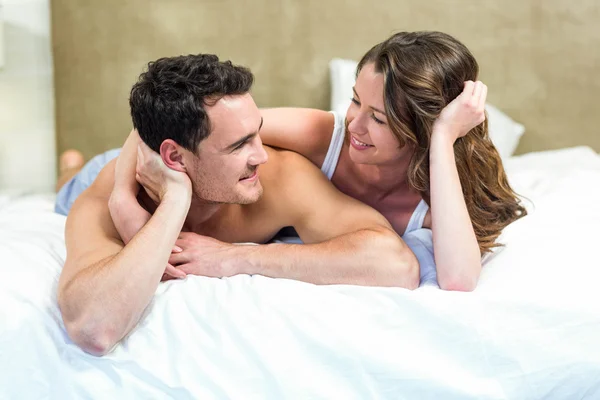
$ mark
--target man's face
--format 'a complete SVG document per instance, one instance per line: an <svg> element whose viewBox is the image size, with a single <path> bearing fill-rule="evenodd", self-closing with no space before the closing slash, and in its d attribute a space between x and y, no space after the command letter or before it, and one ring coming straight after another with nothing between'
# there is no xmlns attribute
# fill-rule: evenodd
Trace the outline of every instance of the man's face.
<svg viewBox="0 0 600 400"><path fill-rule="evenodd" d="M188 165L193 165L187 172L192 182L194 195L198 201L213 203L248 204L256 202L260 197L263 191L259 178L258 166L266 162L268 157L258 134L262 124L262 118L259 111L250 94L223 97L212 106L207 107L207 114L210 121L212 130L209 136L201 142L196 155L190 153L186 155Z"/></svg>

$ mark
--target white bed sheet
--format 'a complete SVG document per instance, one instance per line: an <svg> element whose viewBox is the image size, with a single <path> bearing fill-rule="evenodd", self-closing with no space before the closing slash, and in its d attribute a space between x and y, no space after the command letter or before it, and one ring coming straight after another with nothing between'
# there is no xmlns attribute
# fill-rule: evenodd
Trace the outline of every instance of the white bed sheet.
<svg viewBox="0 0 600 400"><path fill-rule="evenodd" d="M56 285L65 254L63 234L64 218L52 213L52 196L0 196L0 399L154 398L213 399L600 399L600 263L597 255L600 221L600 157L589 148L582 147L515 157L505 163L514 188L534 202L529 216L508 227L501 238L508 245L486 262L478 288L472 293L445 292L429 286L414 290L344 286L318 286L289 280L244 276L221 279L193 277L160 285L142 323L112 352L101 359L82 352L66 337L56 303Z"/></svg>

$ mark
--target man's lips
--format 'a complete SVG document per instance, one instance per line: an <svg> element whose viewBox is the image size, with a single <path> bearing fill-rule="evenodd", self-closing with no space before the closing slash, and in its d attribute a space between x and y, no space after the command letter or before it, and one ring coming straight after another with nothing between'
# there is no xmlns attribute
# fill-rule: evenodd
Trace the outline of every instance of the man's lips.
<svg viewBox="0 0 600 400"><path fill-rule="evenodd" d="M255 180L258 175L258 169L255 169L253 173L250 175L244 178L241 178L240 181L251 181Z"/></svg>

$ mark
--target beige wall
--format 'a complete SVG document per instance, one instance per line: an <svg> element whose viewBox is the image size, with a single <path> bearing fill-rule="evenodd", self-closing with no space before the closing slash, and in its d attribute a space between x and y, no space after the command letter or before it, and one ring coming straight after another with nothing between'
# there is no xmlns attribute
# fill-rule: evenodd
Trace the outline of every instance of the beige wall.
<svg viewBox="0 0 600 400"><path fill-rule="evenodd" d="M596 0L528 0L427 0L391 0L367 2L360 0L255 0L251 1L231 0L91 0L53 0L52 5L57 115L58 150L73 147L83 149L87 156L121 144L131 125L127 100L130 88L146 62L163 56L211 51L252 68L257 78L254 94L259 106L306 106L328 108L329 94L327 62L333 57L358 58L372 45L398 30L440 30L454 35L470 48L480 63L481 77L489 86L488 100L527 127L518 152L587 144L600 151L600 102L600 3Z"/></svg>

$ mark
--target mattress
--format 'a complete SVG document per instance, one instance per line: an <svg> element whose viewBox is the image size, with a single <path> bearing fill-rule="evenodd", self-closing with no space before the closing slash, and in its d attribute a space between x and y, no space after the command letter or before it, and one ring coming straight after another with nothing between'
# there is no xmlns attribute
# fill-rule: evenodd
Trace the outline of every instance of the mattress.
<svg viewBox="0 0 600 400"><path fill-rule="evenodd" d="M449 292L428 285L415 290L337 285L319 286L291 280L243 275L221 279L194 276L160 284L140 323L110 354L97 358L80 350L66 335L56 300L57 281L65 258L64 231L65 218L52 212L54 195L0 195L0 399L152 398L161 399L600 399L600 293L597 288L600 277L598 256L600 216L600 157L587 146L525 155L508 159L505 164L511 185L525 198L530 215L508 226L499 240L506 245L485 260L479 285L473 293Z"/></svg>

